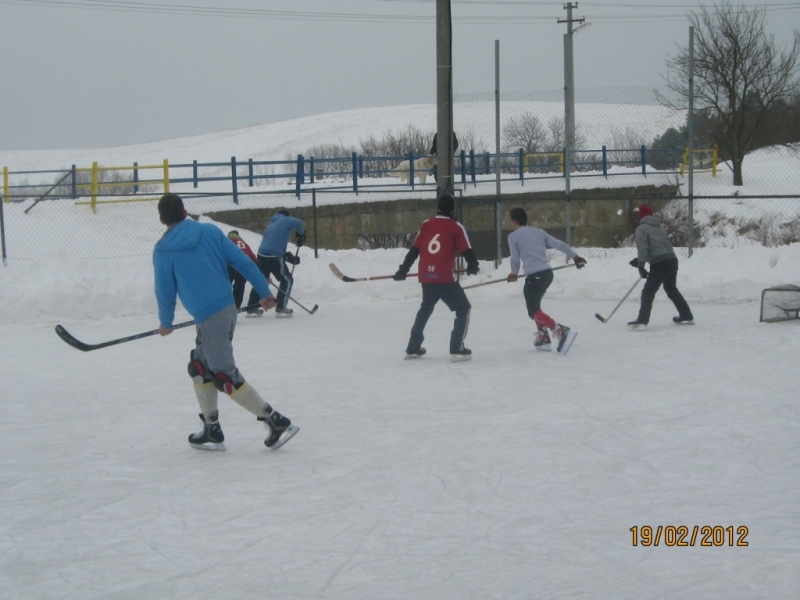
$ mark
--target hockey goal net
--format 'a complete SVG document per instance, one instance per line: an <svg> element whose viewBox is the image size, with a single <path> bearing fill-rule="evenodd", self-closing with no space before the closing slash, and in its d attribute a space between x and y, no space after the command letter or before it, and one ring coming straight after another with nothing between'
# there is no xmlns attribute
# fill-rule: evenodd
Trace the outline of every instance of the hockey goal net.
<svg viewBox="0 0 800 600"><path fill-rule="evenodd" d="M770 322L796 319L800 318L800 287L795 285L782 285L762 290L761 303L760 322Z"/></svg>

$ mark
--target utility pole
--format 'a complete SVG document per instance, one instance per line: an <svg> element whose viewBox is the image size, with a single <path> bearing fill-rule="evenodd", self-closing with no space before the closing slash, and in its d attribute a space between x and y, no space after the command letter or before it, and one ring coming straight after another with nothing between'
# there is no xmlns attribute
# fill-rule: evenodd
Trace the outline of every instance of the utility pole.
<svg viewBox="0 0 800 600"><path fill-rule="evenodd" d="M564 154L566 209L566 243L571 245L571 188L570 175L573 163L572 154L575 149L575 113L573 51L573 23L583 23L584 19L573 19L572 10L579 5L568 2L564 7L567 11L567 20L558 19L558 23L567 23L567 32L564 36L564 68L565 112L565 145Z"/></svg>
<svg viewBox="0 0 800 600"><path fill-rule="evenodd" d="M453 106L452 83L452 28L450 4L450 0L436 0L437 98L437 197L446 194L452 195L454 190L453 174Z"/></svg>
<svg viewBox="0 0 800 600"><path fill-rule="evenodd" d="M578 7L577 3L573 4L569 1L564 7L567 11L567 19L559 19L557 23L567 23L567 32L564 36L564 66L565 112L565 141L568 151L574 151L575 145L575 120L574 75L573 52L573 35L575 31L573 28L573 23L583 23L585 19L573 19L572 10Z"/></svg>

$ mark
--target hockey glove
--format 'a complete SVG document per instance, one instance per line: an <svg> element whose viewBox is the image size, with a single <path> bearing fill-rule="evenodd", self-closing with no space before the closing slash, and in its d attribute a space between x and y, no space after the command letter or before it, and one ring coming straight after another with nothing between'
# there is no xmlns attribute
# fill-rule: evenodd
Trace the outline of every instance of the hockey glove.
<svg viewBox="0 0 800 600"><path fill-rule="evenodd" d="M649 274L648 272L643 265L639 266L638 267L639 273L642 279L647 279Z"/></svg>
<svg viewBox="0 0 800 600"><path fill-rule="evenodd" d="M284 261L289 264L296 265L300 263L300 257L293 254L287 251L284 255Z"/></svg>
<svg viewBox="0 0 800 600"><path fill-rule="evenodd" d="M474 275L478 274L479 270L479 265L477 262L475 263L468 264L466 271L468 275Z"/></svg>
<svg viewBox="0 0 800 600"><path fill-rule="evenodd" d="M580 269L586 266L587 262L586 260L579 256L575 256L573 260L577 268Z"/></svg>
<svg viewBox="0 0 800 600"><path fill-rule="evenodd" d="M296 234L295 239L295 244L298 248L304 245L306 240L306 234L304 233L302 234Z"/></svg>
<svg viewBox="0 0 800 600"><path fill-rule="evenodd" d="M509 273L508 277L507 275L507 280L509 283L514 282L516 282L518 279L518 275L514 273Z"/></svg>
<svg viewBox="0 0 800 600"><path fill-rule="evenodd" d="M639 267L639 263L638 258L633 258L629 263L631 267L637 268Z"/></svg>
<svg viewBox="0 0 800 600"><path fill-rule="evenodd" d="M396 281L402 281L406 279L408 271L402 264L395 274L392 278Z"/></svg>

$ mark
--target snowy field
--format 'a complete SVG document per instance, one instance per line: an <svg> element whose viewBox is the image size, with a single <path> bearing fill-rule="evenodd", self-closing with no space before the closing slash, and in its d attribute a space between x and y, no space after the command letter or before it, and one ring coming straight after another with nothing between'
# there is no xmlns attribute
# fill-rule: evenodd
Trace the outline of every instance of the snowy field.
<svg viewBox="0 0 800 600"><path fill-rule="evenodd" d="M298 436L277 452L263 447L264 430L247 412L221 396L221 421L228 450L221 454L192 450L185 439L201 425L186 365L194 341L191 327L83 354L62 342L52 330L57 323L91 344L157 328L150 252L162 229L153 210L118 207L87 216L87 207L45 206L30 212L25 238L42 246L59 228L77 241L66 250L0 266L0 375L4 384L0 478L0 599L280 598L295 599L738 599L795 600L800 597L800 487L799 322L758 323L760 290L777 284L800 284L800 244L767 248L749 242L730 248L702 248L680 262L678 284L694 311L696 326L673 326L674 307L660 291L647 332L629 332L624 323L637 317L639 286L606 325L593 314L608 315L636 280L630 247L590 260L587 268L558 270L542 308L579 332L569 355L535 352L520 283L492 285L466 291L473 305L467 345L475 353L472 362L450 364L447 350L452 315L440 304L428 324L424 359L404 362L403 353L421 294L416 280L343 283L329 272L331 261L352 277L392 274L404 251L302 251L293 294L305 307L320 306L313 316L296 306L293 319L240 319L234 345L239 368L262 395L301 428ZM99 229L125 244L127 256L103 260L82 255ZM658 545L633 544L632 527L662 527ZM464 285L506 277L508 262L495 271L488 261ZM247 242L257 245L260 232L242 232ZM769 194L769 177L753 183ZM681 525L689 534L675 539Z"/></svg>

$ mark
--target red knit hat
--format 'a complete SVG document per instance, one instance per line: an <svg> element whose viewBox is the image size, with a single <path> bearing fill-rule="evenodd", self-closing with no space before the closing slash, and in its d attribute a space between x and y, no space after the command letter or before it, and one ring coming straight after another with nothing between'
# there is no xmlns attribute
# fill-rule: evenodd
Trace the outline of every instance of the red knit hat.
<svg viewBox="0 0 800 600"><path fill-rule="evenodd" d="M646 216L654 215L653 208L646 204L641 204L638 208L638 219L640 220Z"/></svg>

